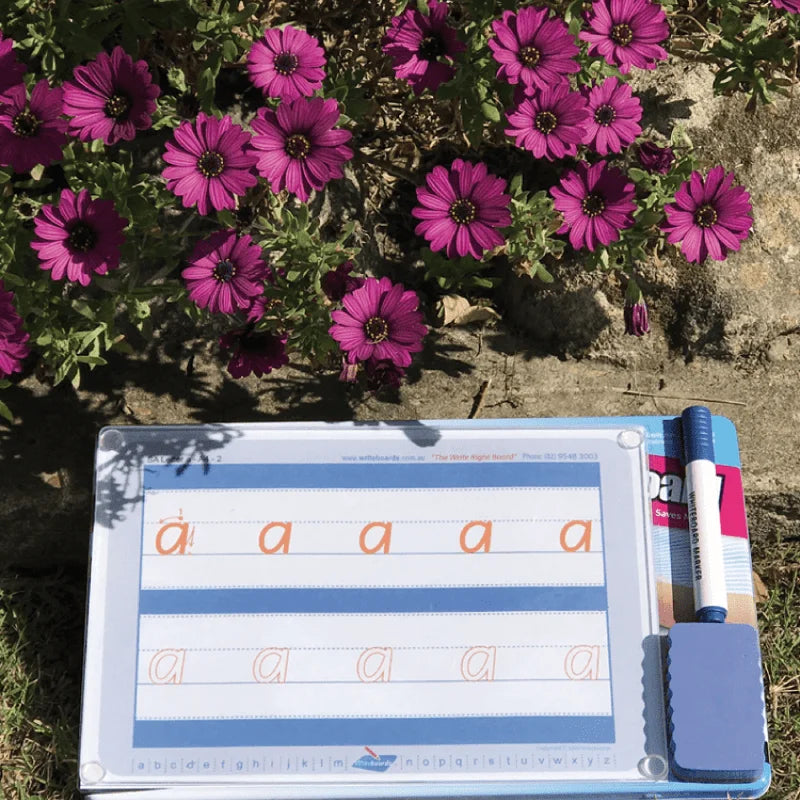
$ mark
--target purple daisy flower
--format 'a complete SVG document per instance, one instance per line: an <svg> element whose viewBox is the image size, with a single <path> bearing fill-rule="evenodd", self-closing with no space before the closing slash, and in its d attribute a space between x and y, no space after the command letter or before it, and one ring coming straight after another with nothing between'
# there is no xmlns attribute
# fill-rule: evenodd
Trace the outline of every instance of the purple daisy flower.
<svg viewBox="0 0 800 800"><path fill-rule="evenodd" d="M261 247L253 243L250 235L238 237L234 228L216 232L195 245L187 268L182 271L182 277L186 282L190 298L199 306L213 312L232 313L238 309L248 309L249 314L254 311L252 299L263 294L267 269Z"/></svg>
<svg viewBox="0 0 800 800"><path fill-rule="evenodd" d="M185 208L197 205L198 214L205 215L212 210L235 209L237 196L241 196L258 181L252 170L258 158L247 148L252 137L227 115L220 120L201 112L194 123L185 120L174 132L172 140L167 142L163 160L170 165L161 172L167 183L167 188L180 198Z"/></svg>
<svg viewBox="0 0 800 800"><path fill-rule="evenodd" d="M353 363L370 359L389 360L399 367L408 367L411 362L411 353L422 351L422 340L428 333L418 309L419 300L416 292L405 290L402 284L393 284L387 277L379 279L367 278L364 285L343 297L343 309L333 311L331 316L334 322L329 331L333 339L339 342L341 349L345 351L349 362Z"/></svg>
<svg viewBox="0 0 800 800"><path fill-rule="evenodd" d="M339 381L347 383L354 383L358 380L359 367L359 363L349 363L346 358L343 357L341 371L339 377Z"/></svg>
<svg viewBox="0 0 800 800"><path fill-rule="evenodd" d="M734 173L725 173L723 166L717 166L710 171L704 180L699 172L692 172L689 182L682 183L675 196L675 203L664 206L668 221L662 225L670 243L681 243L681 249L689 262L702 262L709 254L715 260L720 261L725 259L729 250L738 251L742 241L748 238L752 224L750 194L742 186L732 186L735 177Z"/></svg>
<svg viewBox="0 0 800 800"><path fill-rule="evenodd" d="M266 30L262 39L254 42L248 55L247 66L251 82L267 96L289 102L303 96L310 96L321 87L325 74L326 57L318 39L288 24L284 29L274 28Z"/></svg>
<svg viewBox="0 0 800 800"><path fill-rule="evenodd" d="M589 117L586 98L579 92L570 91L569 86L563 84L553 88L535 92L530 98L525 98L507 116L510 127L505 129L506 134L515 138L516 145L530 151L535 157L550 160L576 155L577 147L584 140Z"/></svg>
<svg viewBox="0 0 800 800"><path fill-rule="evenodd" d="M17 332L22 322L13 302L14 298L14 293L10 290L6 291L4 282L0 278L0 337L7 337Z"/></svg>
<svg viewBox="0 0 800 800"><path fill-rule="evenodd" d="M638 284L632 278L628 283L623 310L625 334L641 337L650 331L648 308Z"/></svg>
<svg viewBox="0 0 800 800"><path fill-rule="evenodd" d="M428 0L429 15L425 15L415 8L408 8L400 15L393 18L383 41L383 51L393 59L393 69L397 78L406 80L418 96L426 87L434 93L441 84L450 81L456 72L452 62L458 54L466 49L466 45L458 39L456 31L448 24L448 4L439 0Z"/></svg>
<svg viewBox="0 0 800 800"><path fill-rule="evenodd" d="M301 98L290 103L282 103L275 111L262 107L251 124L256 133L251 146L259 152L256 166L258 173L269 181L273 192L277 193L285 188L304 202L309 198L311 190L321 191L329 180L343 177L342 165L353 157L352 150L344 144L353 136L349 131L334 128L339 119L340 113L337 100L317 98Z"/></svg>
<svg viewBox="0 0 800 800"><path fill-rule="evenodd" d="M129 221L118 215L111 200L91 200L88 190L84 189L77 194L65 188L61 193L58 205L44 204L34 221L36 238L31 242L31 247L38 252L42 270L50 270L52 280L60 280L65 277L70 281L76 281L85 287L89 284L93 273L102 275L119 266L120 258L120 248L125 239L123 231Z"/></svg>
<svg viewBox="0 0 800 800"><path fill-rule="evenodd" d="M521 83L529 89L546 89L568 81L568 74L581 71L576 59L579 50L565 22L557 17L549 18L549 8L525 7L515 12L505 10L501 20L495 20L491 25L496 36L488 41L495 60L500 64L496 77L512 84Z"/></svg>
<svg viewBox="0 0 800 800"><path fill-rule="evenodd" d="M17 61L14 51L14 39L3 37L2 31L0 31L0 94L4 94L6 90L22 82L26 70L26 66Z"/></svg>
<svg viewBox="0 0 800 800"><path fill-rule="evenodd" d="M771 0L772 5L776 8L795 14L800 14L800 0Z"/></svg>
<svg viewBox="0 0 800 800"><path fill-rule="evenodd" d="M323 292L332 302L336 302L340 301L346 293L351 292L363 285L365 279L350 274L354 268L352 261L348 260L338 265L335 269L330 270L323 275L321 279L321 287Z"/></svg>
<svg viewBox="0 0 800 800"><path fill-rule="evenodd" d="M636 207L634 199L635 191L634 184L617 168L608 166L604 160L592 165L582 161L577 163L575 169L565 173L560 180L560 187L551 187L550 192L554 199L554 208L564 214L564 224L556 231L560 234L568 232L571 245L576 249L586 247L593 252L597 244L605 245L618 240L620 231L634 225L633 212Z"/></svg>
<svg viewBox="0 0 800 800"><path fill-rule="evenodd" d="M594 87L587 91L589 119L584 142L602 156L612 153L619 153L636 139L641 133L639 122L642 116L642 107L638 97L634 97L630 86L615 77L609 77L601 84Z"/></svg>
<svg viewBox="0 0 800 800"><path fill-rule="evenodd" d="M160 94L160 88L154 84L146 62L142 60L135 62L120 46L116 46L110 56L104 52L99 53L96 60L84 66L75 67L72 81L65 81L63 85L63 99L64 113L72 117L69 123L70 132L84 141L102 139L106 145L112 145L122 140L131 142L135 137L137 130L149 129L152 124L151 116L156 108L156 99Z"/></svg>
<svg viewBox="0 0 800 800"><path fill-rule="evenodd" d="M31 351L28 344L29 336L23 329L23 322L13 303L14 295L12 291L6 291L3 282L0 278L0 379L22 370L22 362Z"/></svg>
<svg viewBox="0 0 800 800"><path fill-rule="evenodd" d="M642 69L655 69L656 61L668 59L668 54L660 45L669 35L669 28L664 10L658 3L647 0L595 0L585 18L591 30L579 32L579 38L589 43L589 55L599 54L610 64L618 67L622 74L627 74L632 66Z"/></svg>
<svg viewBox="0 0 800 800"><path fill-rule="evenodd" d="M22 362L30 354L30 348L28 344L29 335L20 328L16 333L7 337L0 337L0 377L5 377L10 376L13 372L22 372Z"/></svg>
<svg viewBox="0 0 800 800"><path fill-rule="evenodd" d="M436 166L426 177L427 186L417 187L418 205L412 209L412 215L421 221L414 230L428 240L432 251L444 249L448 258L470 254L477 259L482 258L484 252L504 243L504 237L496 230L511 224L510 195L504 193L506 181L488 173L484 163L472 164L456 158L449 171L442 166Z"/></svg>
<svg viewBox="0 0 800 800"><path fill-rule="evenodd" d="M289 363L286 347L287 337L264 331L254 331L251 326L224 334L219 340L219 346L224 351L230 351L231 355L227 368L233 378L242 378L254 373L257 377L261 377Z"/></svg>
<svg viewBox="0 0 800 800"><path fill-rule="evenodd" d="M0 165L9 165L18 173L28 172L36 164L49 165L62 159L62 147L67 143L67 121L62 118L62 89L50 88L46 79L42 79L34 86L29 102L25 83L17 84L0 97Z"/></svg>
<svg viewBox="0 0 800 800"><path fill-rule="evenodd" d="M652 173L667 174L675 160L675 156L673 150L669 147L660 147L651 141L645 141L639 145L638 152L638 160L644 169Z"/></svg>
<svg viewBox="0 0 800 800"><path fill-rule="evenodd" d="M395 391L399 390L401 386L402 380L405 376L406 370L390 360L379 360L373 357L369 359L365 362L365 372L367 389L373 393L377 393L384 389Z"/></svg>
<svg viewBox="0 0 800 800"><path fill-rule="evenodd" d="M267 312L270 301L265 294L261 294L250 298L248 304L245 308L245 318L247 322L256 322L262 318ZM266 266L266 275L265 280L270 283L271 270Z"/></svg>

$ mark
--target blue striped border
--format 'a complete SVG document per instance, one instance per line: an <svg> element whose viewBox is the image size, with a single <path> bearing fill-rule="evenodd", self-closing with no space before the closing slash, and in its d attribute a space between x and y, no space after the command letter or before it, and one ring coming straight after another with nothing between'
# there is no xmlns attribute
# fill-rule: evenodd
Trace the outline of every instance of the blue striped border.
<svg viewBox="0 0 800 800"><path fill-rule="evenodd" d="M600 468L597 462L555 463L533 462L501 463L482 462L470 463L425 463L401 464L378 462L363 463L307 464L271 464L151 465L144 467L144 489L280 489L303 488L484 488L507 487L599 487Z"/></svg>
<svg viewBox="0 0 800 800"><path fill-rule="evenodd" d="M298 588L294 589L145 589L140 592L139 613L151 615L191 614L296 613L397 613L531 611L607 611L606 586L526 586L519 587L392 588L374 589L361 588L325 589Z"/></svg>
<svg viewBox="0 0 800 800"><path fill-rule="evenodd" d="M134 727L134 747L141 748L283 746L370 745L390 746L413 745L580 743L611 743L615 741L613 716L499 716L493 717L406 718L356 718L209 720L138 720Z"/></svg>

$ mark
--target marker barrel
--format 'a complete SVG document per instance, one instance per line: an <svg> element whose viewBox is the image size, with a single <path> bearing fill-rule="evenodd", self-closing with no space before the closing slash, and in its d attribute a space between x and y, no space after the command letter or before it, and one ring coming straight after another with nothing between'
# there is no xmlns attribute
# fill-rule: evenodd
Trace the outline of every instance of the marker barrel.
<svg viewBox="0 0 800 800"><path fill-rule="evenodd" d="M713 448L711 415L708 409L696 406L685 410L682 414L688 493L690 544L696 618L702 622L724 622L727 614L727 592L725 578L719 503L719 494Z"/></svg>
<svg viewBox="0 0 800 800"><path fill-rule="evenodd" d="M691 566L693 578L695 608L698 621L724 621L727 611L727 593L725 580L720 517L718 503L718 487L715 463L705 460L696 460L686 465L688 486L689 520L691 551ZM701 614L706 608L709 612L701 620ZM717 620L720 611L723 617Z"/></svg>

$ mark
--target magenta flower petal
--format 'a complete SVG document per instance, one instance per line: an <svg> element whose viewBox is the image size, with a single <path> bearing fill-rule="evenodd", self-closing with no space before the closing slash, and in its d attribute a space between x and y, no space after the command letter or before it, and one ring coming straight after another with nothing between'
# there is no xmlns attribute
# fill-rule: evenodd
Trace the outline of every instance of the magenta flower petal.
<svg viewBox="0 0 800 800"><path fill-rule="evenodd" d="M160 94L160 88L154 84L146 62L142 60L135 61L118 45L110 55L104 52L99 53L95 60L84 66L75 67L72 81L65 81L63 85L63 112L72 118L69 122L69 132L84 141L102 139L106 145L112 145L122 140L129 141L134 139L137 131L149 129L153 123L151 117L156 109L156 99Z"/></svg>
<svg viewBox="0 0 800 800"><path fill-rule="evenodd" d="M62 89L50 88L47 80L42 79L35 86L28 101L25 84L21 83L7 90L0 98L0 165L9 165L17 172L27 172L37 164L49 165L61 160L63 147L67 141L67 121L61 117Z"/></svg>
<svg viewBox="0 0 800 800"><path fill-rule="evenodd" d="M187 266L181 273L189 291L189 297L199 306L213 312L232 313L238 309L246 309L251 313L254 299L264 293L264 282L268 276L268 269L264 261L262 249L254 243L248 234L238 238L235 230L231 229L217 232L196 244Z"/></svg>
<svg viewBox="0 0 800 800"><path fill-rule="evenodd" d="M258 182L251 169L258 159L248 148L251 136L228 116L218 119L201 112L193 124L184 120L173 135L173 140L166 143L166 152L163 157L168 166L162 172L169 190L182 199L183 206L188 208L196 205L199 213L203 215L210 213L211 208L218 210L236 208L236 198Z"/></svg>
<svg viewBox="0 0 800 800"><path fill-rule="evenodd" d="M263 38L252 45L247 62L249 77L254 86L263 92L264 96L278 98L287 103L301 97L310 96L321 87L324 79L326 59L319 40L300 29L288 25L282 29L276 28L266 30Z"/></svg>
<svg viewBox="0 0 800 800"><path fill-rule="evenodd" d="M338 103L335 99L301 98L289 103L283 101L277 110L262 108L251 124L255 134L252 141L258 173L270 182L271 190L276 193L284 188L305 202L309 197L312 190L321 191L330 179L343 177L342 165L353 157L352 150L343 143L352 138L349 131L334 128L340 117Z"/></svg>
<svg viewBox="0 0 800 800"><path fill-rule="evenodd" d="M23 328L23 320L14 305L14 293L5 289L4 283L0 279L0 379L22 370L22 361L26 358L30 351L28 343L29 335Z"/></svg>
<svg viewBox="0 0 800 800"><path fill-rule="evenodd" d="M731 186L735 178L734 173L725 173L724 167L718 166L710 171L704 180L700 172L692 172L689 182L684 182L676 193L674 204L666 204L665 209L667 220L662 226L670 243L680 244L685 257L691 262L702 262L709 254L714 260L723 261L730 250L736 251L740 249L741 243L749 237L752 221L750 195L742 186Z"/></svg>
<svg viewBox="0 0 800 800"><path fill-rule="evenodd" d="M352 292L356 289L361 287L365 282L363 278L350 275L355 266L352 261L348 260L338 265L336 269L330 270L322 276L321 283L321 288L323 292L331 301L336 302L341 301L347 293Z"/></svg>
<svg viewBox="0 0 800 800"><path fill-rule="evenodd" d="M120 265L120 248L125 239L122 232L129 221L117 214L112 202L104 200L91 200L88 190L84 189L76 196L70 189L63 189L58 205L45 204L34 221L35 237L30 246L38 252L41 269L50 271L53 280L67 279L85 286L90 283L92 273L104 274Z"/></svg>
<svg viewBox="0 0 800 800"><path fill-rule="evenodd" d="M635 187L618 168L608 166L604 160L591 166L580 160L574 170L565 173L558 187L551 187L550 192L554 199L554 207L564 215L564 225L559 229L559 233L569 233L570 244L576 249L584 247L593 252L597 244L606 245L619 239L619 231L634 225L633 212L637 208L634 200Z"/></svg>
<svg viewBox="0 0 800 800"><path fill-rule="evenodd" d="M528 89L538 88L543 89L553 88L560 83L567 83L569 74L581 71L576 58L579 50L565 22L559 17L550 17L548 9L531 6L519 9L516 13L505 10L501 20L495 20L492 25L495 36L489 40L489 46L499 66L497 77L512 84L520 83Z"/></svg>
<svg viewBox="0 0 800 800"><path fill-rule="evenodd" d="M252 374L261 377L290 362L286 350L287 336L253 330L251 326L224 334L219 340L219 345L222 350L230 353L230 359L227 368L233 378L242 378Z"/></svg>
<svg viewBox="0 0 800 800"><path fill-rule="evenodd" d="M589 115L584 142L602 156L620 152L634 141L641 133L639 122L642 116L642 107L638 98L632 96L632 91L629 85L621 82L615 77L609 77L603 83L593 87L587 94L588 103L587 110Z"/></svg>
<svg viewBox="0 0 800 800"><path fill-rule="evenodd" d="M26 71L26 66L17 61L14 51L14 40L8 38L4 38L0 30L0 95L4 94L7 90L23 82L23 77Z"/></svg>
<svg viewBox="0 0 800 800"><path fill-rule="evenodd" d="M351 364L373 358L391 360L397 367L406 368L411 362L411 353L422 351L422 341L428 331L417 308L418 298L415 292L406 289L400 284L392 284L388 278L367 278L362 286L347 294L342 299L343 309L334 311L331 315L334 323L329 330L330 335L340 344Z"/></svg>
<svg viewBox="0 0 800 800"><path fill-rule="evenodd" d="M477 259L482 258L485 251L502 244L505 240L496 229L506 227L511 223L510 196L504 193L506 181L488 174L484 163L472 164L456 158L449 170L437 165L426 177L427 186L417 187L418 205L412 209L412 215L421 221L415 228L416 233L427 239L433 251L444 250L448 257L464 256L468 254Z"/></svg>
<svg viewBox="0 0 800 800"><path fill-rule="evenodd" d="M408 8L400 15L392 19L383 41L383 52L392 57L395 76L408 82L415 94L420 94L427 88L434 93L441 84L451 80L455 73L453 62L458 54L467 48L458 38L456 32L448 23L448 4L439 0L428 0L429 15L425 15L415 8Z"/></svg>
<svg viewBox="0 0 800 800"><path fill-rule="evenodd" d="M674 151L669 147L660 147L650 140L640 143L637 154L639 162L648 172L659 174L668 174L675 159Z"/></svg>
<svg viewBox="0 0 800 800"><path fill-rule="evenodd" d="M530 97L523 96L512 111L508 112L507 117L510 127L505 129L505 133L514 138L517 146L528 150L537 158L552 160L576 155L578 145L583 141L590 118L585 97L581 93L570 91L569 86L563 84L550 89L533 91Z"/></svg>
<svg viewBox="0 0 800 800"><path fill-rule="evenodd" d="M595 0L586 17L590 30L580 32L579 38L589 43L589 56L600 54L609 64L618 67L622 74L627 74L632 66L642 69L654 69L657 61L665 60L668 56L661 44L669 35L669 28L664 11L658 3L650 0Z"/></svg>

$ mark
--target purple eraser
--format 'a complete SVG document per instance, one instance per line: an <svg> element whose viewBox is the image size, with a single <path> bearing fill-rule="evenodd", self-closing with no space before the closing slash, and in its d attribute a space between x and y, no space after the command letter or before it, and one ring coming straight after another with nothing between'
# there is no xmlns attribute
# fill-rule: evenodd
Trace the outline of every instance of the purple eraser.
<svg viewBox="0 0 800 800"><path fill-rule="evenodd" d="M746 624L679 623L670 629L667 668L671 770L680 781L752 783L762 776L765 762L765 720L759 644L756 629Z"/></svg>

